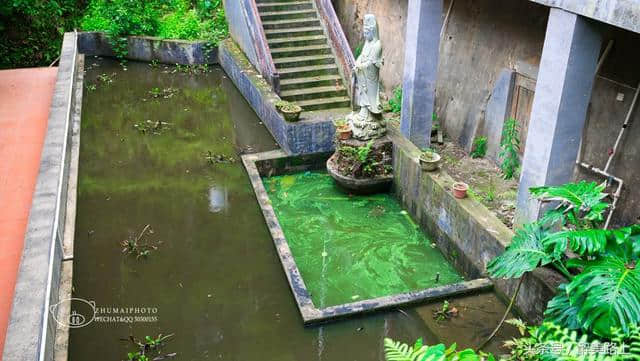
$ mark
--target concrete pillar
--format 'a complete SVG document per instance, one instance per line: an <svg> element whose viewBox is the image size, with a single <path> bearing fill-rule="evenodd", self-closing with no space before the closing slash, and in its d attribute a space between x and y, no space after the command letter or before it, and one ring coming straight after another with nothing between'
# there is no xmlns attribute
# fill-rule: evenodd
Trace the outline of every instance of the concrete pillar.
<svg viewBox="0 0 640 361"><path fill-rule="evenodd" d="M596 67L601 46L601 37L594 23L586 18L553 7L550 12L536 86L526 144L518 194L516 223L520 224L539 218L541 211L539 202L529 198L528 188L535 186L562 184L571 181L592 89Z"/></svg>
<svg viewBox="0 0 640 361"><path fill-rule="evenodd" d="M442 11L443 5L442 0L409 0L406 29L404 74L403 79L403 100L401 118L401 133L420 148L429 147L435 98L435 89L437 77L440 34L442 23ZM393 46L391 43L386 46Z"/></svg>

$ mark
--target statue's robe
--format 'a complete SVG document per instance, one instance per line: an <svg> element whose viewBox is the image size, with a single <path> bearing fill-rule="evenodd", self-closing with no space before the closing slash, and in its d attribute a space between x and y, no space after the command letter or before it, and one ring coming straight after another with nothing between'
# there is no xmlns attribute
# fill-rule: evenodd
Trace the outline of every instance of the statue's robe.
<svg viewBox="0 0 640 361"><path fill-rule="evenodd" d="M382 113L382 106L380 100L380 78L379 74L381 66L383 65L382 48L379 38L365 43L361 55L357 58L357 63L365 65L356 71L357 94L356 99L357 104L361 107L366 107L371 113L378 114Z"/></svg>

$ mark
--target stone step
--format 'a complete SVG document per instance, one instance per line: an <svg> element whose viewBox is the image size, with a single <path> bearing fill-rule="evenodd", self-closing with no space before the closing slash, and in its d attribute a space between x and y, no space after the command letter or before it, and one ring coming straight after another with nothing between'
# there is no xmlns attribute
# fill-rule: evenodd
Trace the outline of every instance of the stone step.
<svg viewBox="0 0 640 361"><path fill-rule="evenodd" d="M295 57L291 57L275 58L274 63L279 71L286 68L292 68L308 66L317 65L331 64L335 64L335 62L333 54L322 54L320 55L301 56Z"/></svg>
<svg viewBox="0 0 640 361"><path fill-rule="evenodd" d="M323 27L303 27L295 28L275 29L265 30L265 34L268 39L283 38L293 38L303 36L307 36L324 35Z"/></svg>
<svg viewBox="0 0 640 361"><path fill-rule="evenodd" d="M308 27L321 26L320 20L317 18L302 18L300 19L277 20L269 21L264 21L262 22L264 30L277 29L295 28L302 27Z"/></svg>
<svg viewBox="0 0 640 361"><path fill-rule="evenodd" d="M289 1L285 2L281 1L273 2L265 2L257 3L257 7L260 12L268 12L288 10L306 10L313 9L313 5L311 1Z"/></svg>
<svg viewBox="0 0 640 361"><path fill-rule="evenodd" d="M262 21L266 21L281 20L289 19L312 18L317 18L317 15L315 9L309 10L298 10L280 11L264 12L260 12L260 16Z"/></svg>
<svg viewBox="0 0 640 361"><path fill-rule="evenodd" d="M315 45L296 47L291 47L275 48L271 49L271 54L274 59L284 57L288 57L303 56L312 55L331 54L331 49L329 45L325 44Z"/></svg>
<svg viewBox="0 0 640 361"><path fill-rule="evenodd" d="M315 35L313 36L306 36L291 38L282 38L268 39L267 41L271 49L285 47L293 47L314 45L327 44L327 38L323 35Z"/></svg>
<svg viewBox="0 0 640 361"><path fill-rule="evenodd" d="M289 3L301 1L302 0L256 0L256 4L275 3Z"/></svg>
<svg viewBox="0 0 640 361"><path fill-rule="evenodd" d="M306 100L295 102L305 111L322 110L326 109L341 108L345 108L350 107L350 101L348 97L344 96L340 97L324 98Z"/></svg>
<svg viewBox="0 0 640 361"><path fill-rule="evenodd" d="M317 76L327 75L338 74L338 68L335 62L331 64L316 65L296 67L279 69L278 71L281 79L303 78Z"/></svg>
<svg viewBox="0 0 640 361"><path fill-rule="evenodd" d="M324 98L333 98L338 97L347 96L347 92L345 87L341 85L337 86L333 85L334 86L325 86L302 89L295 89L293 90L281 91L280 97L288 101L295 101L295 102L313 99Z"/></svg>
<svg viewBox="0 0 640 361"><path fill-rule="evenodd" d="M317 76L302 78L297 78L285 79L281 80L280 85L281 92L282 91L297 89L308 88L333 85L338 86L342 85L342 79L340 75L332 74L334 75L327 75Z"/></svg>

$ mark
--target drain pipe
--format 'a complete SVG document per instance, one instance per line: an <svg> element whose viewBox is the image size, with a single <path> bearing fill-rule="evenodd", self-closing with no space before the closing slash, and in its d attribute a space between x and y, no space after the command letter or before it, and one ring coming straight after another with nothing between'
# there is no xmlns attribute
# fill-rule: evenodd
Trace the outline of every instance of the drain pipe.
<svg viewBox="0 0 640 361"><path fill-rule="evenodd" d="M624 122L616 140L613 150L610 155L605 166L604 170L582 161L581 159L582 141L580 145L576 164L590 171L603 176L606 177L608 182L611 183L615 181L618 185L613 195L613 202L605 223L604 229L608 229L614 212L618 203L624 183L622 179L610 173L609 170L611 163L616 154L624 133L629 124L639 96L640 94L640 82L636 88L635 94ZM610 40L597 66L596 73L597 75L605 59L609 53L614 42Z"/></svg>

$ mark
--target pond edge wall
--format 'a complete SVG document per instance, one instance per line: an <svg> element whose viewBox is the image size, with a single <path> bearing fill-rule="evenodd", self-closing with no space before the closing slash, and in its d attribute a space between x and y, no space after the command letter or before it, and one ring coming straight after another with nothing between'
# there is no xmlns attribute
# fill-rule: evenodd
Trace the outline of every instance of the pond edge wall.
<svg viewBox="0 0 640 361"><path fill-rule="evenodd" d="M458 268L474 278L487 277L486 266L491 260L504 252L505 247L510 243L514 233L483 205L471 198L457 199L450 193L454 180L442 170L431 172L422 172L418 160L421 151L408 140L401 135L397 125L389 124L388 129L393 145L394 190L398 198L411 215L426 232L431 235L448 260ZM555 296L557 286L565 280L560 274L548 268L541 268L528 275L524 281L515 304L518 313L530 322L540 322L548 301ZM517 286L517 280L493 279L496 291L504 299L510 299Z"/></svg>
<svg viewBox="0 0 640 361"><path fill-rule="evenodd" d="M71 132L72 119L76 116L76 105L78 89L82 93L82 87L78 87L76 81L83 69L78 67L78 59L83 55L78 53L76 33L66 33L64 37L58 70L41 158L39 171L29 216L21 259L3 353L3 360L53 360L57 323L48 308L59 301L59 284L64 253L62 246L65 228L67 197L70 162Z"/></svg>
<svg viewBox="0 0 640 361"><path fill-rule="evenodd" d="M477 277L473 278L465 277L466 281L425 289L395 294L322 308L317 308L313 302L299 270L262 181L262 176L272 176L324 169L331 153L318 153L294 156L287 155L280 150L267 152L243 155L242 160L269 230L282 266L303 321L305 325L328 322L336 319L393 308L467 294L471 294L489 290L493 287L491 280Z"/></svg>
<svg viewBox="0 0 640 361"><path fill-rule="evenodd" d="M128 36L128 50L126 58L130 60L148 62L156 61L160 63L169 64L190 65L217 64L217 46L208 46L206 42L168 39L146 36ZM106 34L102 32L78 32L78 51L88 56L101 56L114 57L116 56Z"/></svg>

